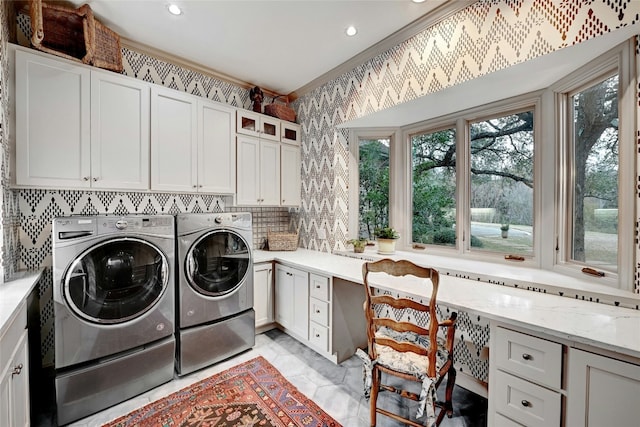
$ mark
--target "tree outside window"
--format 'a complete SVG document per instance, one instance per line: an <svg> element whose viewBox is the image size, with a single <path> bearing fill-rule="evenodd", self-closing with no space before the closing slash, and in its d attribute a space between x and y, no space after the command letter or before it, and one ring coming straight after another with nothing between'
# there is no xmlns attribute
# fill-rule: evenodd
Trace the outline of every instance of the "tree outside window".
<svg viewBox="0 0 640 427"><path fill-rule="evenodd" d="M374 232L376 228L381 228L389 225L389 155L390 139L360 139L359 144L359 232L358 237L370 240L375 240Z"/></svg>

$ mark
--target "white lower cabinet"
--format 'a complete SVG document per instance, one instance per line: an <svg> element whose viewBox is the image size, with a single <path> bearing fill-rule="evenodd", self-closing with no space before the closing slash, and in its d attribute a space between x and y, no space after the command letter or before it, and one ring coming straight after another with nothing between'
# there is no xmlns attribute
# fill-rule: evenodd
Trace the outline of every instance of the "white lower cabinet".
<svg viewBox="0 0 640 427"><path fill-rule="evenodd" d="M568 354L569 359L567 397L567 409L566 426L583 426L587 427L610 426L630 427L640 425L640 359L634 364L570 347Z"/></svg>
<svg viewBox="0 0 640 427"><path fill-rule="evenodd" d="M306 343L309 338L309 273L305 271L290 267L276 264L275 269L276 273L275 294L275 313L276 320L285 330L296 338Z"/></svg>
<svg viewBox="0 0 640 427"><path fill-rule="evenodd" d="M23 303L15 319L0 338L0 426L25 427L30 425L28 352L26 304Z"/></svg>
<svg viewBox="0 0 640 427"><path fill-rule="evenodd" d="M492 322L491 328L488 425L497 427L508 426L585 426L593 427L612 426L629 427L638 425L640 417L640 407L638 397L640 393L640 360L627 356L618 355L622 360L618 360L615 353L595 347L580 345L576 343L509 325Z"/></svg>
<svg viewBox="0 0 640 427"><path fill-rule="evenodd" d="M255 322L256 330L264 326L274 323L274 296L273 269L272 262L254 264L254 300Z"/></svg>
<svg viewBox="0 0 640 427"><path fill-rule="evenodd" d="M501 419L527 426L560 426L562 396L561 392L562 348L561 344L492 324L491 338L489 388L490 414L489 425L498 425L496 420L491 419L500 413Z"/></svg>
<svg viewBox="0 0 640 427"><path fill-rule="evenodd" d="M275 320L285 332L297 339L334 363L340 363L353 355L357 348L364 348L367 344L365 315L362 308L365 297L364 288L360 284L275 263Z"/></svg>

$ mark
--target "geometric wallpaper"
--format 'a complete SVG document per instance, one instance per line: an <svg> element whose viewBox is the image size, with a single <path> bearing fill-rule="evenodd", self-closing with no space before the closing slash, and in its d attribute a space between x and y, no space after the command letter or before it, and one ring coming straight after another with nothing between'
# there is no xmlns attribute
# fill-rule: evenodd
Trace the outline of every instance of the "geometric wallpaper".
<svg viewBox="0 0 640 427"><path fill-rule="evenodd" d="M640 21L639 0L530 1L514 0L493 0L477 2L331 81L302 96L293 103L302 131L302 208L298 214L289 214L285 208L268 211L246 208L265 223L273 216L278 216L278 225L284 228L294 226L300 229L300 246L327 252L343 248L348 236L348 131L335 128L340 124L443 89L586 40ZM7 75L6 42L16 33L18 43L28 45L29 24L27 16L9 17L6 0L0 0L0 104L0 142L2 146L2 242L4 246L2 264L6 277L18 267L50 267L50 224L53 216L80 213L180 212L232 210L224 197L199 195L41 190L8 190L8 147L3 135L10 120L6 90ZM153 83L242 108L250 108L249 90L123 47L124 74ZM488 321L459 312L459 333L465 346L456 350L458 359L466 372L486 382L486 355L484 349L488 341ZM52 338L50 305L44 304L42 312L44 351L50 350ZM50 277L47 286L42 286L43 303L50 297ZM44 364L51 363L52 354L43 355ZM326 231L327 239L318 239L320 229ZM254 234L254 246L259 245L262 239ZM8 30L17 21L18 31Z"/></svg>

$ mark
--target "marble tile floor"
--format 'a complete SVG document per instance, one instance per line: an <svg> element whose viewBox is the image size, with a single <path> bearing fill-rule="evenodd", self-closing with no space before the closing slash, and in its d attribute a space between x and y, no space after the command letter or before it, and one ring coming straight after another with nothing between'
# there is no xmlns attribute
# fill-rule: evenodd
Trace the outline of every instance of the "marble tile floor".
<svg viewBox="0 0 640 427"><path fill-rule="evenodd" d="M255 357L261 355L280 371L285 378L345 427L369 427L369 402L362 396L362 362L355 356L338 365L334 364L299 342L278 330L275 329L256 336L256 344L254 348L227 360L183 377L175 377L172 381L110 408L68 425L72 427L97 427L118 417L198 381ZM454 393L454 416L450 419L445 417L441 427L487 426L487 400L456 385ZM393 411L402 411L405 415L415 413L415 403L388 393L381 393L378 401ZM32 420L32 426L56 427L52 392L49 394L48 404L40 405L42 409ZM397 427L404 425L379 414L377 426L382 427ZM444 383L437 395L444 394Z"/></svg>

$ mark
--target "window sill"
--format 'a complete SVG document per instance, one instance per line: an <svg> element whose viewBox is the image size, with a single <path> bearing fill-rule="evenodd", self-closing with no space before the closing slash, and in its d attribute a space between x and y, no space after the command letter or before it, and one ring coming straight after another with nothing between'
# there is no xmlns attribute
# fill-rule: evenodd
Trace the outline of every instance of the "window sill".
<svg viewBox="0 0 640 427"><path fill-rule="evenodd" d="M375 248L367 248L364 253L355 253L351 251L333 251L334 254L372 261L384 258L401 259L406 259L421 265L426 265L438 269L441 275L448 275L500 285L514 287L536 292L553 294L561 296L634 309L640 309L640 295L603 285L597 284L571 276L545 270L523 266L517 266L473 260L465 260L462 264L459 258L403 251L396 251L394 255L380 255Z"/></svg>

